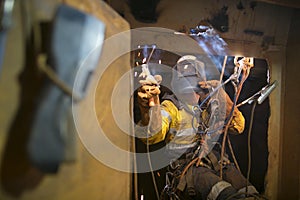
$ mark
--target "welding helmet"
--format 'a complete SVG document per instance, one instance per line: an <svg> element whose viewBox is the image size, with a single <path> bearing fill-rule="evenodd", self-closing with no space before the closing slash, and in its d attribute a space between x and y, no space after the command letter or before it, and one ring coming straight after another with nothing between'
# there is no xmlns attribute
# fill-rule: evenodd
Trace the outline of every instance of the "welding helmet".
<svg viewBox="0 0 300 200"><path fill-rule="evenodd" d="M201 92L201 88L199 86L199 82L204 81L206 81L205 69L205 65L204 62L197 58L196 56L192 55L185 55L178 59L178 60L175 67L174 67L171 84L172 84L172 88L175 94L179 95L177 94L183 95L186 93L190 93L194 92L198 93Z"/></svg>

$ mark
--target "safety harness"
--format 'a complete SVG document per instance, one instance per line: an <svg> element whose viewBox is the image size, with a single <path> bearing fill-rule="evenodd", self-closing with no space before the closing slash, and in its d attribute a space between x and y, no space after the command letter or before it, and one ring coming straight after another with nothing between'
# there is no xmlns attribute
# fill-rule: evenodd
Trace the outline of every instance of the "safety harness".
<svg viewBox="0 0 300 200"><path fill-rule="evenodd" d="M205 156L199 159L199 153L202 146L202 141L205 136L203 128L206 126L201 125L198 127L198 132L200 132L197 144L196 146L190 149L179 158L172 161L168 167L168 171L166 174L166 184L162 192L161 199L165 199L165 193L171 199L192 199L196 194L194 183L193 172L193 166L200 167L205 167L216 171L216 172L220 171L221 167L219 162L220 158L220 148L215 148L211 151ZM195 114L185 108L185 105L178 100L175 95L164 95L162 99L172 101L175 106L179 109L185 109L190 113L194 115ZM221 166L224 167L230 163L226 155ZM184 195L184 191L187 191L188 197Z"/></svg>

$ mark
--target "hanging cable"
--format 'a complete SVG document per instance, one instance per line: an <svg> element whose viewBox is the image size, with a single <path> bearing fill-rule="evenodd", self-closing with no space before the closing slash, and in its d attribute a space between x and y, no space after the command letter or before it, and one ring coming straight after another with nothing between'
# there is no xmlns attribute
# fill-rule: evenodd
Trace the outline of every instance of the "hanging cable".
<svg viewBox="0 0 300 200"><path fill-rule="evenodd" d="M155 192L157 199L158 200L160 199L160 197L156 182L155 175L153 171L153 170L150 154L149 135L150 137L150 127L152 120L152 111L150 108L149 112L150 116L149 123L147 129L147 137L146 141L147 151L147 157L149 165L149 166L151 173L153 183L155 191Z"/></svg>
<svg viewBox="0 0 300 200"><path fill-rule="evenodd" d="M250 119L250 122L248 132L248 159L247 176L246 189L246 193L248 193L248 185L250 176L251 166L251 135L253 124L254 117L254 113L257 103L257 101L254 101L254 103L252 107Z"/></svg>
<svg viewBox="0 0 300 200"><path fill-rule="evenodd" d="M154 187L157 200L161 199L160 198L160 197L156 181L154 171L153 173L153 169L150 154L150 149L149 138L151 134L150 128L152 123L152 111L153 110L149 109L149 121L147 129L146 145L147 157L148 162L151 174L153 185ZM149 78L154 79L154 78L151 74L148 68L148 64L156 48L156 45L151 45L152 48L149 56L148 57L147 59L146 56L143 60L143 64L146 64L141 67L146 66L144 69L145 69L144 74L143 72L139 75L145 77L146 75L146 79ZM138 48L148 48L148 46L140 46L139 44Z"/></svg>

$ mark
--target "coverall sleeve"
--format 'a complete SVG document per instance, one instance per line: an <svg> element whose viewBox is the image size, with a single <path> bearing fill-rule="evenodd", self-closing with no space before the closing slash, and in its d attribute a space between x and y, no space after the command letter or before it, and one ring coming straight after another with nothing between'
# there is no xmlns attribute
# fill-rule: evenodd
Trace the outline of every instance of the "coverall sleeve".
<svg viewBox="0 0 300 200"><path fill-rule="evenodd" d="M245 119L243 115L240 110L236 107L235 107L233 112L233 116L231 121L229 123L229 132L233 133L234 134L240 134L244 131L245 125ZM233 104L233 103L228 94L226 93L226 113L227 118L228 116L231 111Z"/></svg>
<svg viewBox="0 0 300 200"><path fill-rule="evenodd" d="M135 129L136 135L137 136L145 143L147 143L147 139L149 144L155 144L165 140L167 133L168 135L170 125L172 121L176 116L178 112L178 111L176 107L171 101L166 100L164 101L163 101L161 105L162 125L161 130L155 133L151 133L148 127L149 126L142 126L138 124ZM154 120L156 119L152 119L150 120Z"/></svg>

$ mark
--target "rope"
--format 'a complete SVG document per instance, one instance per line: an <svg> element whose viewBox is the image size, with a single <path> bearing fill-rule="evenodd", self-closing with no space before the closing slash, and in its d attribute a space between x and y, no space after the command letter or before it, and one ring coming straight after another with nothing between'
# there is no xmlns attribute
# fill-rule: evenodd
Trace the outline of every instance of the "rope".
<svg viewBox="0 0 300 200"><path fill-rule="evenodd" d="M195 163L196 163L199 158L199 157L195 158L184 168L184 169L181 174L180 179L183 178L183 177L189 168Z"/></svg>
<svg viewBox="0 0 300 200"><path fill-rule="evenodd" d="M250 68L247 68L247 70L243 70L242 78L240 83L236 91L236 96L235 94L233 105L231 111L230 117L228 121L228 123L226 123L222 144L220 163L220 177L222 180L223 176L223 172L222 167L224 157L225 149L225 144L228 132L230 121L232 120L233 116L234 109L236 106L237 101L239 97L242 87L245 81L248 77L250 72ZM230 152L233 153L233 152L234 151Z"/></svg>
<svg viewBox="0 0 300 200"><path fill-rule="evenodd" d="M229 136L228 134L227 136L227 140L230 151L235 165L239 172L241 172L241 171L236 158L233 150Z"/></svg>

